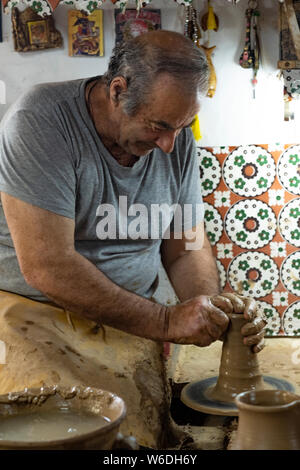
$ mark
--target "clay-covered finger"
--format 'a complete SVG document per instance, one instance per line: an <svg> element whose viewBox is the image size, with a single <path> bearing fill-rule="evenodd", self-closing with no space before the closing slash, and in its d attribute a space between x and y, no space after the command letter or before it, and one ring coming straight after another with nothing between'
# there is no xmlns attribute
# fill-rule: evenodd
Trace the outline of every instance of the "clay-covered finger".
<svg viewBox="0 0 300 470"><path fill-rule="evenodd" d="M265 346L265 343L263 338L258 344L252 347L252 351L255 353L259 353Z"/></svg>
<svg viewBox="0 0 300 470"><path fill-rule="evenodd" d="M233 312L233 307L231 302L228 298L221 295L217 295L210 297L210 302L216 307L217 307L226 313L230 313Z"/></svg>
<svg viewBox="0 0 300 470"><path fill-rule="evenodd" d="M249 297L247 297L239 296L242 301L243 301L244 305L244 316L246 320L250 321L254 319L256 317L257 313L257 303L253 298Z"/></svg>
<svg viewBox="0 0 300 470"><path fill-rule="evenodd" d="M243 300L236 294L234 293L222 293L221 295L224 297L229 299L232 304L233 308L233 313L243 313L244 311L244 304Z"/></svg>
<svg viewBox="0 0 300 470"><path fill-rule="evenodd" d="M229 317L220 309L212 305L207 310L207 312L211 321L215 323L217 325L221 327L222 331L225 331L229 324Z"/></svg>
<svg viewBox="0 0 300 470"><path fill-rule="evenodd" d="M263 318L257 317L251 322L246 323L241 329L241 332L243 336L255 335L263 330L267 323Z"/></svg>
<svg viewBox="0 0 300 470"><path fill-rule="evenodd" d="M263 340L265 331L263 329L261 332L255 335L245 336L243 340L244 344L248 346L255 346L257 345Z"/></svg>

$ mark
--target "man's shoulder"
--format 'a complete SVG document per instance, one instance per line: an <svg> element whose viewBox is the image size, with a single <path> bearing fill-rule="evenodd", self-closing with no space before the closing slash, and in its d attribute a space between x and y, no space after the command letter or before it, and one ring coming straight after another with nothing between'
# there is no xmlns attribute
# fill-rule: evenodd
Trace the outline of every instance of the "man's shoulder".
<svg viewBox="0 0 300 470"><path fill-rule="evenodd" d="M33 115L37 120L44 119L50 121L57 118L56 117L58 106L68 103L67 109L72 109L75 99L79 97L84 83L88 79L78 79L69 81L45 83L37 84L32 86L24 92L10 107L1 121L0 128L1 132L10 122L15 122L19 116L22 122L24 116L27 116L29 120Z"/></svg>
<svg viewBox="0 0 300 470"><path fill-rule="evenodd" d="M32 110L44 110L45 108L52 107L61 101L65 101L79 96L81 84L85 79L78 79L80 80L75 80L59 82L43 83L34 85L24 92L16 102L15 105L15 109Z"/></svg>

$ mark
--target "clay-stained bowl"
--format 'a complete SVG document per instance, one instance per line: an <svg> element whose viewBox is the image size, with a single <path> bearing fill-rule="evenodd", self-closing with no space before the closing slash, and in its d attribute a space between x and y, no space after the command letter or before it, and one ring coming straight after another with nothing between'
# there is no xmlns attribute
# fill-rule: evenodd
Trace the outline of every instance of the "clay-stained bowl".
<svg viewBox="0 0 300 470"><path fill-rule="evenodd" d="M111 449L116 439L121 422L124 420L126 413L126 406L123 400L116 395L110 392L88 387L86 388L77 386L68 388L54 386L48 387L26 389L20 392L14 392L4 395L0 395L0 418L27 412L35 412L42 413L44 410L49 412L54 409L68 408L72 412L84 412L102 417L107 417L110 421L92 431L55 440L39 441L34 442L6 440L0 438L0 450L19 449L51 449L55 450L86 449L93 449L102 450Z"/></svg>

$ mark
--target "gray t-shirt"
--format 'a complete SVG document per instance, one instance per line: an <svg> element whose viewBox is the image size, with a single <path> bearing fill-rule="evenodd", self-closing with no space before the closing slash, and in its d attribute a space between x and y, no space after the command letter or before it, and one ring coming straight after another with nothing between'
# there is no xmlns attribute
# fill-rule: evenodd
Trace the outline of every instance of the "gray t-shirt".
<svg viewBox="0 0 300 470"><path fill-rule="evenodd" d="M172 205L202 205L199 172L193 136L190 129L184 129L177 138L173 152L167 155L159 149L153 150L149 155L141 157L133 167L122 167L104 147L89 115L85 100L85 87L89 80L85 79L35 86L20 98L10 109L0 124L0 190L31 204L75 220L75 249L115 283L142 296L151 297L157 285L162 234L172 220L172 214L161 222L160 235L150 230L152 221L148 225L143 224L140 237L135 234L138 230L137 217L142 213L137 210L146 206L148 219L153 207L163 204ZM14 247L2 208L0 203L0 289L24 295L36 300L48 300L43 294L26 283L20 271ZM202 215L194 210L192 220L186 221L185 228L198 224ZM131 235L126 237L126 224Z"/></svg>

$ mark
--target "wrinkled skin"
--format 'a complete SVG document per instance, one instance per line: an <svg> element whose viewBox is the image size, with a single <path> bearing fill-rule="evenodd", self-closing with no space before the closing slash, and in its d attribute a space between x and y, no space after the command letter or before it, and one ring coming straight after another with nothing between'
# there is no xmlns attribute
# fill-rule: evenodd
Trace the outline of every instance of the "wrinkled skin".
<svg viewBox="0 0 300 470"><path fill-rule="evenodd" d="M244 337L244 344L252 348L252 351L256 353L262 350L264 346L264 328L266 323L257 313L257 309L256 302L252 299L233 293L223 293L211 297L202 295L194 298L182 303L168 308L168 312L165 324L166 335L169 341L181 344L194 344L198 346L207 346L218 339L223 340L230 321L227 313L243 313L246 323L241 329L241 333Z"/></svg>

